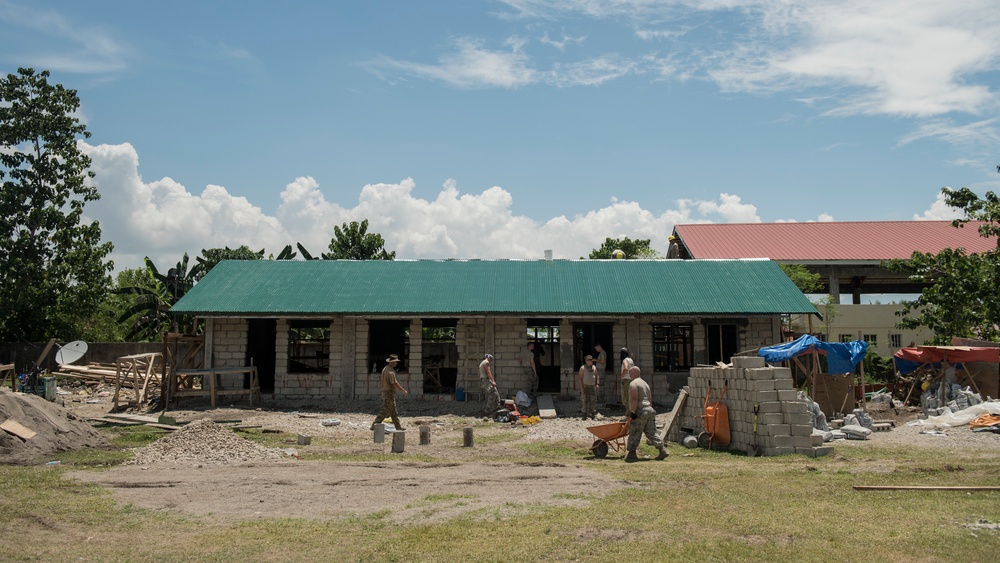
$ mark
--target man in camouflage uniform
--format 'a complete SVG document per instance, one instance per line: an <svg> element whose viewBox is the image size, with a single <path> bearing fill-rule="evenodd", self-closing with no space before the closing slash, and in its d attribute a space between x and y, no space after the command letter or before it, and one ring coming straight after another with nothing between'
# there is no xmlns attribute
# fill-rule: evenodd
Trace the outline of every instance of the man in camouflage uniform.
<svg viewBox="0 0 1000 563"><path fill-rule="evenodd" d="M632 366L629 371L631 378L629 385L629 413L630 423L628 433L626 462L636 461L640 459L637 452L644 433L647 438L659 451L658 460L665 459L669 454L665 446L656 431L655 418L656 413L652 406L651 391L648 385L641 377L640 367Z"/></svg>
<svg viewBox="0 0 1000 563"><path fill-rule="evenodd" d="M391 354L386 360L387 364L383 370L381 378L381 388L383 400L383 405L382 410L371 426L373 430L376 424L382 423L386 418L390 418L397 430L404 430L397 414L395 393L397 389L408 395L408 391L398 383L396 376L395 367L400 361L396 354Z"/></svg>

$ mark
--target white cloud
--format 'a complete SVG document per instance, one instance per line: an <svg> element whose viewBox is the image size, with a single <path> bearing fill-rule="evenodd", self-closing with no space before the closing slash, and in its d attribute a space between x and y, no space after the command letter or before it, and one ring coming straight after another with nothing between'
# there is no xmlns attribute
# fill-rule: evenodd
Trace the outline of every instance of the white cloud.
<svg viewBox="0 0 1000 563"><path fill-rule="evenodd" d="M1000 14L994 0L966 0L958 3L935 0L847 0L839 2L749 0L621 0L615 1L505 0L511 20L572 21L580 16L633 27L632 36L641 41L659 40L668 42L673 54L691 68L671 74L678 76L702 75L710 77L725 91L810 91L818 89L824 94L803 96L803 100L824 100L827 114L870 114L929 117L956 112L979 114L996 109L998 95L984 84L980 75L1000 69ZM702 44L703 35L691 32L720 25L716 15L726 17L729 38Z"/></svg>
<svg viewBox="0 0 1000 563"><path fill-rule="evenodd" d="M927 210L920 214L913 214L913 220L925 220L929 221L952 220L965 216L960 210L949 206L945 203L945 195L942 193L938 193L936 199Z"/></svg>
<svg viewBox="0 0 1000 563"><path fill-rule="evenodd" d="M997 119L989 119L957 126L951 120L943 119L937 119L922 123L911 133L898 141L897 146L902 146L915 141L926 138L938 138L954 145L972 146L988 144L993 145L1000 144L1000 134L995 127L997 123Z"/></svg>
<svg viewBox="0 0 1000 563"><path fill-rule="evenodd" d="M33 67L52 71L78 73L106 73L124 70L130 49L105 29L68 20L53 10L27 7L10 2L0 2L0 22L5 22L48 38L46 52L7 52L2 57L8 61L16 60L19 66Z"/></svg>
<svg viewBox="0 0 1000 563"><path fill-rule="evenodd" d="M669 235L675 224L717 222L760 222L756 207L731 194L721 194L717 200L677 200L676 208L655 213L643 208L638 202L614 199L605 207L572 217L559 216L543 221L513 214L513 195L497 185L478 193L463 193L455 181L448 180L433 200L414 197L415 180L407 178L397 183L371 184L361 187L356 205L347 208L327 200L314 178L300 177L286 185L280 195L281 202L273 217L244 198L232 195L225 187L210 185L197 194L168 177L145 183L138 172L138 155L130 144L92 146L80 141L80 147L92 158L93 181L103 198L86 206L88 219L100 220L104 239L114 242L115 268L140 267L147 255L159 266L175 264L186 252L193 261L202 249L242 245L276 254L286 245L300 243L315 257L327 250L335 225L368 219L370 232L378 232L400 259L485 258L540 259L548 249L558 258L573 259L586 256L608 237L650 239L654 248L665 253Z"/></svg>
<svg viewBox="0 0 1000 563"><path fill-rule="evenodd" d="M575 259L586 256L607 238L650 239L654 249L665 253L669 234L677 224L704 223L761 223L757 207L733 194L721 193L716 200L677 200L675 208L654 213L637 202L611 198L609 205L574 217L559 216L543 221L513 214L513 196L498 185L477 193L463 193L455 181L447 181L433 200L414 197L415 180L407 178L397 183L368 184L360 189L357 203L349 208L327 201L318 183L312 177L298 177L283 188L277 213L272 217L244 198L232 195L222 186L209 185L198 195L168 177L145 183L138 172L138 155L130 144L91 146L80 140L78 145L92 158L93 181L103 198L86 206L88 219L100 220L104 239L114 242L115 268L140 267L147 255L160 267L169 267L187 253L193 261L202 249L244 246L276 254L286 245L300 243L315 257L328 250L334 227L350 221L369 220L369 231L379 233L400 259L482 258L539 259L550 249L556 258ZM930 209L914 219L950 219L956 216L939 196ZM832 221L832 215L821 214L817 221Z"/></svg>
<svg viewBox="0 0 1000 563"><path fill-rule="evenodd" d="M683 205L690 205L696 208L701 215L706 216L718 215L724 223L757 223L761 222L755 205L742 203L740 196L723 193L720 197L720 201L683 202Z"/></svg>
<svg viewBox="0 0 1000 563"><path fill-rule="evenodd" d="M489 87L516 88L537 82L539 79L537 71L531 67L527 55L521 51L521 42L508 40L509 51L495 51L484 48L480 42L467 38L456 41L455 51L440 57L437 64L424 64L383 57L369 63L369 68L380 72L384 70L397 70L403 73L426 79L442 81L457 87L468 88Z"/></svg>

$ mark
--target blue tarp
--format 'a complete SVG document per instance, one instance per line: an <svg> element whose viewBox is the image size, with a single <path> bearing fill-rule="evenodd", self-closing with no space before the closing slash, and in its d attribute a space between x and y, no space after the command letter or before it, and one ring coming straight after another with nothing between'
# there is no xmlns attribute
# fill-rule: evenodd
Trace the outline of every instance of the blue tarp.
<svg viewBox="0 0 1000 563"><path fill-rule="evenodd" d="M869 343L860 340L844 343L839 343L824 342L810 335L804 335L794 341L778 345L761 348L757 354L770 363L781 362L815 349L827 356L828 374L838 374L853 373L856 365L864 359Z"/></svg>

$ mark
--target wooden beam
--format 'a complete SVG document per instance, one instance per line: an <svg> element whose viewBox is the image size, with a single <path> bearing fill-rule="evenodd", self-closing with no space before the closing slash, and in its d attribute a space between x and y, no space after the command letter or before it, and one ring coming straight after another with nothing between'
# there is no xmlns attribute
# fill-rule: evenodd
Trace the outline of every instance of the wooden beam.
<svg viewBox="0 0 1000 563"><path fill-rule="evenodd" d="M1000 490L1000 486L891 486L885 485L867 486L857 485L852 487L855 490L934 490L957 491L996 491Z"/></svg>

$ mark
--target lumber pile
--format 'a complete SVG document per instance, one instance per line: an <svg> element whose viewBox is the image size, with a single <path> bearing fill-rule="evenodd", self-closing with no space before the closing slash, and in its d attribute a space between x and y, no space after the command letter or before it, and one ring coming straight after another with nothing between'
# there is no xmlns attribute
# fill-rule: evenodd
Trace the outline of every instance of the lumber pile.
<svg viewBox="0 0 1000 563"><path fill-rule="evenodd" d="M116 378L117 368L115 364L92 363L85 365L75 365L67 364L59 366L58 370L53 372L53 376L78 379L91 383L114 383ZM131 387L131 381L126 384Z"/></svg>

